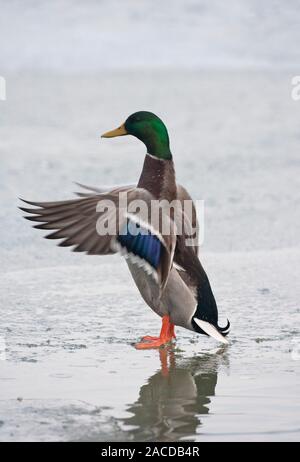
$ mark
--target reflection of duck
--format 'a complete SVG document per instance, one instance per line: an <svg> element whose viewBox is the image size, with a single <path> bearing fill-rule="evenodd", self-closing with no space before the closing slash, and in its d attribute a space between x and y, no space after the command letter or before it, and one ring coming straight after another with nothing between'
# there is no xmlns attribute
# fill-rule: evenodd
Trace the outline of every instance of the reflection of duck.
<svg viewBox="0 0 300 462"><path fill-rule="evenodd" d="M193 439L197 427L201 422L197 415L209 414L210 397L215 395L219 360L219 355L214 356L208 355L183 361L176 365L174 351L170 349L159 350L161 365L161 369L150 378L147 384L141 387L138 401L127 409L133 416L122 421L126 425L135 426L128 431L133 440L175 441L184 438ZM169 366L167 363L169 358Z"/></svg>

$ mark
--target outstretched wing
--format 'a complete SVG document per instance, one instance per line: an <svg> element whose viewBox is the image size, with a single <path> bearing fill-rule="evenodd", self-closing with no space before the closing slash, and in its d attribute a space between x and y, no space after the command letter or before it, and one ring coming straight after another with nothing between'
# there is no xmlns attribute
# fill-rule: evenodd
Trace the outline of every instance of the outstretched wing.
<svg viewBox="0 0 300 462"><path fill-rule="evenodd" d="M119 186L109 186L97 187L85 185L77 182L76 183L74 183L86 191L84 192L75 192L75 194L79 197L89 197L97 193L119 192L128 191L134 188L136 188L136 184L131 184Z"/></svg>
<svg viewBox="0 0 300 462"><path fill-rule="evenodd" d="M30 208L20 207L21 210L31 215L23 217L28 220L40 223L32 227L37 229L48 230L55 230L43 237L50 239L62 239L58 245L61 247L69 247L73 246L73 251L78 252L87 252L89 255L98 254L106 255L114 252L111 247L111 236L107 235L100 238L97 232L97 220L104 220L106 215L105 211L101 213L97 213L97 205L101 199L100 195L95 195L85 199L70 200L54 202L34 202L22 200L26 203L37 208Z"/></svg>
<svg viewBox="0 0 300 462"><path fill-rule="evenodd" d="M31 214L26 219L38 223L35 228L45 230L51 230L51 234L44 236L49 239L60 239L59 247L73 247L73 251L80 252L86 252L90 255L102 255L114 253L119 251L126 257L152 275L158 283L161 289L165 287L171 267L176 243L176 235L172 221L167 216L163 219L170 222L169 228L162 226L158 223L152 225L151 214L156 209L151 202L153 198L149 192L140 188L133 188L125 191L113 190L107 193L90 195L84 198L55 202L37 202L23 201L36 208L20 207L24 212ZM145 207L140 208L141 200Z"/></svg>

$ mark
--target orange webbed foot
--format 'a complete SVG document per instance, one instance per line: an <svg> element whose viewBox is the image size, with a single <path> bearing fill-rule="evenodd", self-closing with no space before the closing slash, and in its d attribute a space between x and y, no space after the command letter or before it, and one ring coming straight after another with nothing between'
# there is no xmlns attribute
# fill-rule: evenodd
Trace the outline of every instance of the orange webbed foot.
<svg viewBox="0 0 300 462"><path fill-rule="evenodd" d="M135 343L135 348L138 349L145 349L158 348L164 345L165 345L171 341L171 339L164 339L159 338L152 340L148 340L144 342L140 342L136 344Z"/></svg>
<svg viewBox="0 0 300 462"><path fill-rule="evenodd" d="M167 344L172 341L175 337L176 339L174 329L174 324L170 323L169 315L162 318L162 326L161 331L159 337L147 336L142 337L142 342L140 342L135 345L136 349L144 349L159 348Z"/></svg>
<svg viewBox="0 0 300 462"><path fill-rule="evenodd" d="M147 335L148 336L144 336L140 339L143 341L151 341L158 340L160 337L151 336Z"/></svg>

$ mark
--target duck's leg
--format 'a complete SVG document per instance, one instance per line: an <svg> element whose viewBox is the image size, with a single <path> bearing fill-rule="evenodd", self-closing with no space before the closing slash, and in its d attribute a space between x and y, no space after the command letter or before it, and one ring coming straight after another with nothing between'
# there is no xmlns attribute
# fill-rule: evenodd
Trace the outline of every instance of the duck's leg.
<svg viewBox="0 0 300 462"><path fill-rule="evenodd" d="M138 349L142 349L157 348L170 342L174 337L175 339L174 324L170 323L170 319L168 315L162 317L162 325L159 337L146 336L142 338L142 342L136 344L135 347Z"/></svg>
<svg viewBox="0 0 300 462"><path fill-rule="evenodd" d="M153 340L157 340L162 337L163 330L167 331L167 326L169 326L169 330L168 332L170 337L175 339L176 338L175 331L175 325L170 322L169 317L170 316L164 316L162 319L162 325L161 332L159 337L153 336L149 336L149 335L142 337L142 340L147 340L145 341Z"/></svg>

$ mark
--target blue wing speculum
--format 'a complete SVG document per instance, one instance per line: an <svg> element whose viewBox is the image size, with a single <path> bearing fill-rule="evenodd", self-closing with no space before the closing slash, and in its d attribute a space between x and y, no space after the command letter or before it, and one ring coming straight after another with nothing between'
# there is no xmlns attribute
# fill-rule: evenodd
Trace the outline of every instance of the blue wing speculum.
<svg viewBox="0 0 300 462"><path fill-rule="evenodd" d="M149 273L156 273L159 265L161 256L163 249L163 245L159 238L150 230L127 218L116 239L118 248L124 256L130 259L139 266L143 267Z"/></svg>

